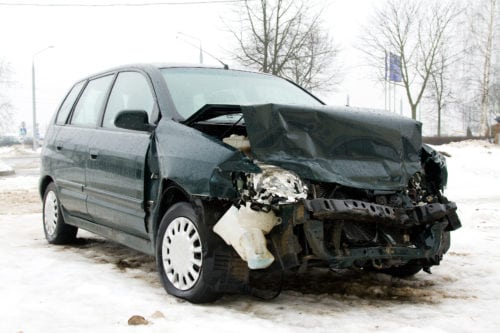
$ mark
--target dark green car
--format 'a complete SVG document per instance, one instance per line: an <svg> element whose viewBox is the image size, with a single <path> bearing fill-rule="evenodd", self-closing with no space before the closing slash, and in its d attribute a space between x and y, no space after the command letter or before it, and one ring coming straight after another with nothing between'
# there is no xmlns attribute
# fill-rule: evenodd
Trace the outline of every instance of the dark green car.
<svg viewBox="0 0 500 333"><path fill-rule="evenodd" d="M447 200L442 193L447 181L445 159L421 141L421 123L387 114L350 108L332 108L293 83L271 75L216 68L157 65L135 65L112 69L77 82L65 97L46 134L42 156L40 191L43 201L44 232L49 243L60 244L73 241L80 227L156 257L158 271L167 293L195 302L210 302L225 294L250 291L250 275L259 272L303 270L311 266L373 270L406 277L438 264L450 245L449 232L460 227L455 204Z"/></svg>

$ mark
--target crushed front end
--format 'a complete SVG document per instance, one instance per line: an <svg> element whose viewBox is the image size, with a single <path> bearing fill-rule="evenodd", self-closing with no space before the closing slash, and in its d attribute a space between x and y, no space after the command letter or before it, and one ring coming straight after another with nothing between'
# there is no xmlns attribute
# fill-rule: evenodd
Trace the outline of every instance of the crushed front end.
<svg viewBox="0 0 500 333"><path fill-rule="evenodd" d="M214 232L231 245L251 269L304 269L311 265L335 268L348 268L355 267L392 273L402 276L409 275L438 264L450 246L450 232L461 226L454 203L447 200L442 194L448 178L444 156L421 143L420 123L400 119L395 125L380 117L361 113L351 114L314 109L299 113L289 107L271 106L243 110L249 142L242 150L251 151L252 160L262 171L257 173L232 172L233 184L239 196L214 227ZM302 119L309 111L308 120L324 118L320 123L327 126L329 121L336 121L337 133L316 130L319 136L311 135L311 127L318 126L318 122L308 122ZM342 131L338 124L344 124L349 130ZM266 124L275 124L271 129Z"/></svg>
<svg viewBox="0 0 500 333"><path fill-rule="evenodd" d="M408 194L413 188L408 191L397 193L377 193L373 191L363 191L322 184L313 185L321 195L312 199L307 199L294 206L289 221L298 233L303 235L302 241L306 251L305 256L308 260L325 262L332 268L362 267L368 269L386 269L394 267L403 267L409 264L426 268L438 264L450 246L449 232L460 227L460 222L456 213L456 205L448 201L440 194L421 196L424 201L413 201Z"/></svg>
<svg viewBox="0 0 500 333"><path fill-rule="evenodd" d="M422 173L418 172L411 178L407 189L399 192L364 190L346 187L338 184L316 183L304 184L299 177L288 171L273 166L261 165L263 172L259 174L248 174L246 181L240 180L242 201L229 210L213 229L232 246L251 269L264 269L274 264L275 269L304 268L311 265L335 268L347 268L354 267L382 270L410 265L426 269L439 263L450 246L449 232L461 227L455 204L447 200Z"/></svg>

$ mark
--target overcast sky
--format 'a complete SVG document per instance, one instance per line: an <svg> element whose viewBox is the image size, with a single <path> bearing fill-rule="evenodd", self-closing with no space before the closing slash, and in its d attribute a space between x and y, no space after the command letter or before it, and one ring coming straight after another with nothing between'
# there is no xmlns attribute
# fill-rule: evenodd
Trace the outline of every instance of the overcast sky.
<svg viewBox="0 0 500 333"><path fill-rule="evenodd" d="M175 2L172 0L105 0L101 1L63 0L0 0L0 26L1 36L0 57L11 63L14 70L13 79L17 82L10 92L16 115L16 124L25 121L31 128L31 63L33 54L50 45L55 46L35 56L37 97L37 118L43 130L67 90L78 79L89 74L117 65L136 62L169 62L198 63L199 51L177 37L179 32L199 38L202 42L203 48L229 63L231 67L237 67L226 54L231 45L222 20L231 20L234 4L228 3L210 4L184 4L189 1L176 0L176 5L92 7L30 6L19 6L20 3L59 4L83 3L88 4ZM363 65L364 59L354 45L359 44L360 29L375 5L380 4L382 0L327 0L323 18L335 41L342 49L339 60L344 68L344 79L335 91L318 94L329 104L345 104L349 93L351 106L384 108L383 87L375 83L369 68ZM218 65L216 61L205 55L203 62ZM181 37L196 44L197 40ZM18 6L6 6L6 3L14 3Z"/></svg>

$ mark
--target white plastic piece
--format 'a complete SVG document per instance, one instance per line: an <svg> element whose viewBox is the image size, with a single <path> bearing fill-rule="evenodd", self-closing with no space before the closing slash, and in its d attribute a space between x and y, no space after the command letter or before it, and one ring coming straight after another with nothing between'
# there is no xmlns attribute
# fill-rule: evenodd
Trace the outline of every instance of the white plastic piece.
<svg viewBox="0 0 500 333"><path fill-rule="evenodd" d="M263 269L269 267L275 259L267 248L265 234L269 233L274 226L278 225L280 221L273 212L254 211L248 206L241 206L240 209L234 206L229 209L214 226L214 232L221 236L228 245L232 245L238 254L248 265L249 269Z"/></svg>

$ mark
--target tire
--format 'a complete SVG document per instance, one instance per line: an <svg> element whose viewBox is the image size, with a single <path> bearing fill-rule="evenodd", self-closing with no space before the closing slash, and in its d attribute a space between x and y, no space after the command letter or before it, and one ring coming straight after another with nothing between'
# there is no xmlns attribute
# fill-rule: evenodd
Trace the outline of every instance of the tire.
<svg viewBox="0 0 500 333"><path fill-rule="evenodd" d="M78 228L65 223L62 214L56 188L54 183L50 183L47 187L43 199L43 225L45 237L50 244L67 244L73 242L76 238Z"/></svg>
<svg viewBox="0 0 500 333"><path fill-rule="evenodd" d="M413 276L419 272L423 268L422 265L417 264L410 262L403 265L397 267L393 267L381 269L373 269L373 271L382 273L390 275L396 277L401 278L405 278Z"/></svg>
<svg viewBox="0 0 500 333"><path fill-rule="evenodd" d="M182 202L173 205L166 213L162 219L157 235L156 250L156 259L158 271L163 285L167 293L194 303L206 303L215 301L223 295L214 289L220 280L214 270L214 250L220 242L216 239L216 235L210 230L196 213L191 204Z"/></svg>

